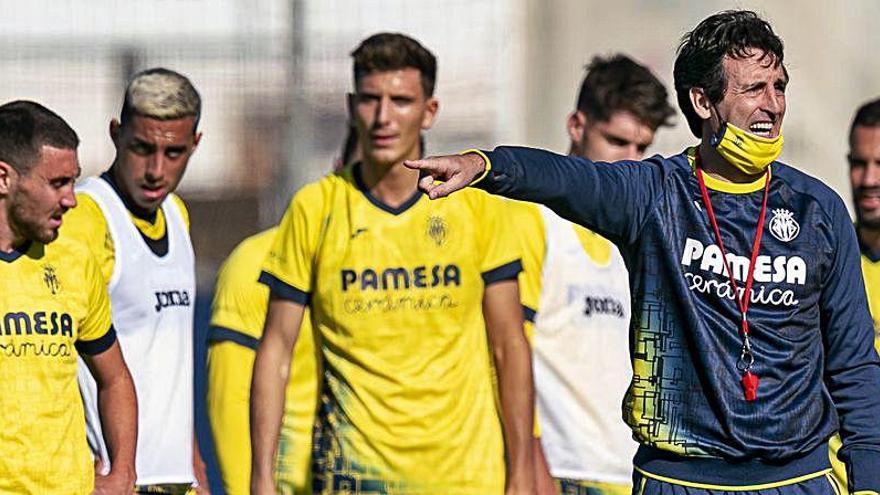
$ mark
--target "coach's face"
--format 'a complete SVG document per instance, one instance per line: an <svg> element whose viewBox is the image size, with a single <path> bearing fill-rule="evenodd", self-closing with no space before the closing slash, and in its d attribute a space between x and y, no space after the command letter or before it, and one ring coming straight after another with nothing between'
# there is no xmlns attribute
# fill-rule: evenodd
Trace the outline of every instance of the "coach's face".
<svg viewBox="0 0 880 495"><path fill-rule="evenodd" d="M422 87L420 71L414 68L406 68L398 70L375 72L362 76L359 80L354 94L349 95L349 107L352 119L358 132L359 143L363 158L374 165L391 166L408 159L418 159L420 154L419 133L430 128L433 123L438 107L437 99L427 97Z"/></svg>
<svg viewBox="0 0 880 495"><path fill-rule="evenodd" d="M4 173L10 176L10 186L8 191L9 205L8 215L10 226L18 238L45 243L51 242L57 238L63 215L67 210L76 206L74 183L80 172L76 150L42 146L38 160L25 175L20 175L4 164Z"/></svg>
<svg viewBox="0 0 880 495"><path fill-rule="evenodd" d="M874 229L880 229L880 127L855 126L850 137L850 149L848 157L850 166L850 176L854 201L856 208L859 225Z"/></svg>
<svg viewBox="0 0 880 495"><path fill-rule="evenodd" d="M727 85L723 98L716 106L718 114L712 117L717 120L711 124L713 129L719 129L718 115L723 121L730 123L739 128L761 137L772 138L779 136L786 109L785 91L788 81L783 65L778 63L776 57L770 54L765 54L759 50L752 50L747 58L732 58L726 55L723 60L723 68Z"/></svg>
<svg viewBox="0 0 880 495"><path fill-rule="evenodd" d="M172 120L162 120L136 115L123 125L114 119L110 125L110 134L116 148L116 160L113 167L114 178L122 191L135 206L149 212L155 212L167 196L176 189L186 169L189 159L196 148L201 137L201 133L194 133L195 117L188 117Z"/></svg>

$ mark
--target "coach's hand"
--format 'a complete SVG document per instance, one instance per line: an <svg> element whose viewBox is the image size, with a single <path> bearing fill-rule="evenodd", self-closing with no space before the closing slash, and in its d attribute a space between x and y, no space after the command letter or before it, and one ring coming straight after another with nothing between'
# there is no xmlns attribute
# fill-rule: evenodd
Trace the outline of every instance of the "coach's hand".
<svg viewBox="0 0 880 495"><path fill-rule="evenodd" d="M409 168L419 170L422 176L419 181L419 187L432 199L444 197L471 184L474 180L486 170L486 164L481 156L475 153L467 153L462 155L457 155L430 157L422 160L408 160L403 163Z"/></svg>

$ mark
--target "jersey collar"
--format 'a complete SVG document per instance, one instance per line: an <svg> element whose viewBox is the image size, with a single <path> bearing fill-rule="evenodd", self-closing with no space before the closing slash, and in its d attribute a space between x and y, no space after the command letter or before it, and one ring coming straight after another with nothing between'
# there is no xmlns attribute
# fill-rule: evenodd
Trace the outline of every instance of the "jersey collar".
<svg viewBox="0 0 880 495"><path fill-rule="evenodd" d="M22 256L27 253L30 248L33 242L29 240L17 247L15 247L10 253L0 252L0 260L1 260L7 263L11 263L15 261Z"/></svg>
<svg viewBox="0 0 880 495"><path fill-rule="evenodd" d="M360 161L352 166L352 172L353 178L357 187L368 200L370 203L384 211L394 215L400 215L412 207L420 200L423 195L422 191L417 189L412 196L399 206L395 208L381 201L372 194L364 181L363 181Z"/></svg>
<svg viewBox="0 0 880 495"><path fill-rule="evenodd" d="M761 190L765 187L768 174L762 174L760 178L752 182L746 183L735 183L723 181L704 173L703 175L706 187L711 190L733 194L746 194ZM695 171L697 147L692 147L687 149L687 159L692 171ZM770 170L772 176L772 164Z"/></svg>

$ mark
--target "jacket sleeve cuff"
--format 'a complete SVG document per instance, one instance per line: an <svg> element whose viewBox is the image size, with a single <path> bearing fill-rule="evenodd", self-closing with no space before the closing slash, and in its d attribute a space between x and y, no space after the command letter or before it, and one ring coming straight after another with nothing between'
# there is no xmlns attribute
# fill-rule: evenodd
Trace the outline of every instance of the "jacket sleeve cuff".
<svg viewBox="0 0 880 495"><path fill-rule="evenodd" d="M846 451L844 458L846 465L848 482L850 493L867 492L880 492L880 450L865 448L854 447Z"/></svg>
<svg viewBox="0 0 880 495"><path fill-rule="evenodd" d="M463 151L459 153L460 155L475 154L481 157L485 164L485 168L482 174L481 174L475 179L471 182L470 186L476 185L486 177L492 169L492 164L486 152L478 149L469 149Z"/></svg>

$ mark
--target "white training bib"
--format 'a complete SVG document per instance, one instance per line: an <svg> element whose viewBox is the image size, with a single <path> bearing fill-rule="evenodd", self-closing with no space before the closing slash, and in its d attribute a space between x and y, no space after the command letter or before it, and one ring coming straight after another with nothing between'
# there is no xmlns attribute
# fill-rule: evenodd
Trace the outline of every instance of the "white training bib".
<svg viewBox="0 0 880 495"><path fill-rule="evenodd" d="M102 179L88 178L78 185L77 190L93 198L104 214L115 249L114 270L108 287L112 308L112 319L125 360L132 375L138 397L138 438L136 455L137 485L194 482L192 465L194 429L193 422L193 312L195 301L195 280L194 255L188 231L178 206L170 196L162 203L169 251L160 258L150 250L122 201L110 185ZM85 407L88 439L94 453L109 467L107 448L103 438L97 406L96 384L84 364L80 359L79 381Z"/></svg>
<svg viewBox="0 0 880 495"><path fill-rule="evenodd" d="M632 376L629 354L629 325L631 308L628 275L623 259L616 247L611 246L611 257L607 265L600 265L588 255L575 230L575 225L542 206L541 211L545 226L546 250L543 267L540 303L534 329L534 368L539 416L544 451L554 477L622 484L631 484L632 461L637 445L621 416L621 404Z"/></svg>

